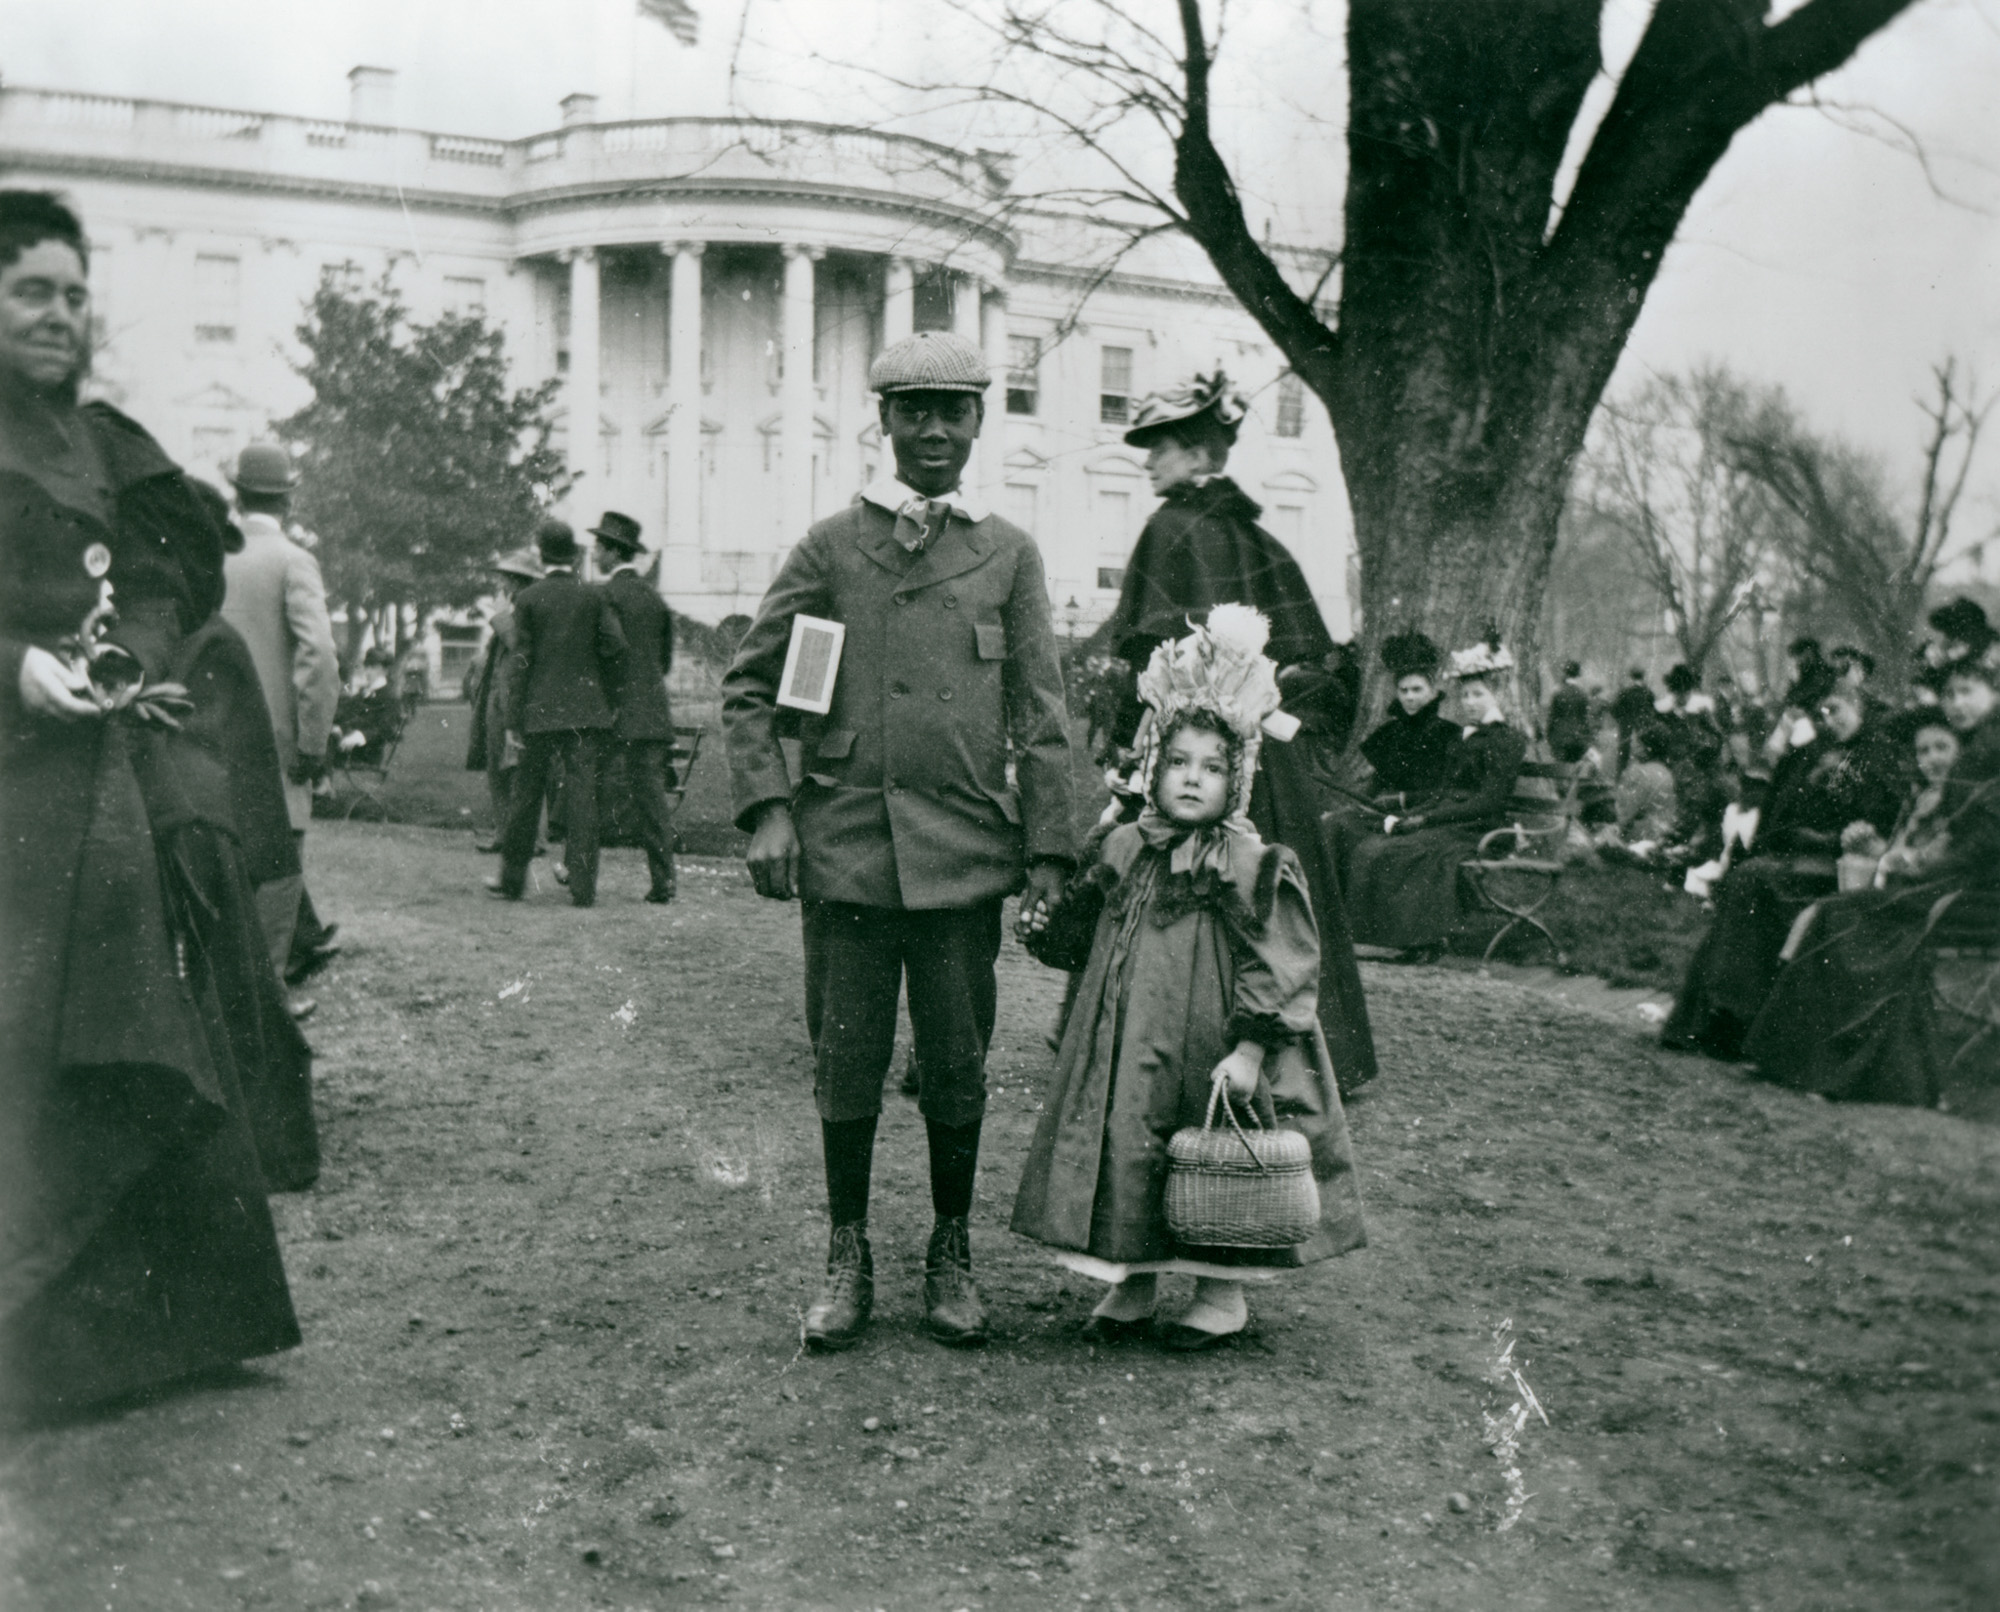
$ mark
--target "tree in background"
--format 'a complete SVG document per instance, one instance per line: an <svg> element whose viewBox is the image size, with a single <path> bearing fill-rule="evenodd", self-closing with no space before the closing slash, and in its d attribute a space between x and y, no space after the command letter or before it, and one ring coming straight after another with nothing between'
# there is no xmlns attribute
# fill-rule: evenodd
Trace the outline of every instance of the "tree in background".
<svg viewBox="0 0 2000 1612"><path fill-rule="evenodd" d="M319 556L331 600L347 607L352 650L364 620L390 607L466 606L490 588L489 562L496 551L526 542L540 513L573 479L551 444L551 408L559 382L518 390L509 389L502 333L477 315L448 313L428 325L414 322L387 274L368 292L349 291L337 269L324 273L296 334L307 355L296 369L313 389L313 401L276 427L287 440L303 445L302 481L294 512L321 540Z"/></svg>
<svg viewBox="0 0 2000 1612"><path fill-rule="evenodd" d="M1711 656L1788 551L1792 513L1765 481L1745 467L1736 445L1752 437L1796 433L1792 414L1777 389L1754 390L1721 367L1710 366L1684 376L1661 376L1597 410L1575 484L1576 500L1619 535L1662 611L1686 665L1704 675Z"/></svg>
<svg viewBox="0 0 2000 1612"><path fill-rule="evenodd" d="M1786 410L1770 410L1732 435L1729 449L1740 467L1783 505L1790 518L1781 529L1785 554L1800 583L1859 636L1875 656L1887 682L1899 684L1906 676L1920 636L1930 588L1941 564L1952 557L1954 526L1984 426L1994 406L1949 358L1933 368L1933 392L1917 401L1926 423L1915 513L1906 520L1896 513L1887 475L1879 461L1833 438L1812 432Z"/></svg>
<svg viewBox="0 0 2000 1612"><path fill-rule="evenodd" d="M1348 0L1346 23L1346 196L1336 305L1294 280L1249 219L1226 153L1234 131L1215 126L1211 83L1224 41L1222 9L1193 0L960 0L960 11L990 27L994 47L978 77L913 86L996 105L1102 159L1102 187L1070 186L1063 194L1108 218L1146 218L1189 235L1331 413L1356 526L1367 676L1379 679L1376 650L1385 635L1419 625L1442 643L1469 642L1496 619L1532 676L1541 606L1571 470L1594 411L1688 205L1739 130L1845 60L1911 0L1814 0L1780 9L1763 0L1657 0L1601 120L1587 124L1586 93L1605 70L1599 44L1605 0ZM1301 14L1300 49L1318 39Z"/></svg>

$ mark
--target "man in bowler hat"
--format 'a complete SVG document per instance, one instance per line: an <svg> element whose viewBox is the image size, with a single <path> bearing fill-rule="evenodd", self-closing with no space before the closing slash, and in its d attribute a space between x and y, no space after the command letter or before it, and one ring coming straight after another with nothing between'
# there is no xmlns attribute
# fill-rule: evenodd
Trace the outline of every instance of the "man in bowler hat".
<svg viewBox="0 0 2000 1612"><path fill-rule="evenodd" d="M960 489L991 376L977 347L952 333L923 332L885 349L870 370L898 473L868 486L851 506L814 526L785 561L722 684L736 822L753 835L746 861L760 895L802 899L807 1025L813 1042L831 1230L825 1285L804 1319L807 1344L839 1349L859 1340L873 1309L873 1270L866 1225L873 1143L894 1039L899 989L906 986L928 1143L935 1224L925 1259L925 1316L930 1334L949 1345L975 1344L987 1337L987 1315L972 1277L968 1225L985 1100L984 1061L994 1022L1002 900L1013 890L1054 904L1074 856L1073 788L1062 684L1040 555L1031 537ZM797 615L843 622L846 636L826 715L804 717L775 703ZM804 776L794 791L779 741L799 738Z"/></svg>
<svg viewBox="0 0 2000 1612"><path fill-rule="evenodd" d="M654 587L639 575L638 558L644 551L640 522L619 512L607 511L592 532L605 591L625 636L629 652L613 700L615 711L612 746L608 761L613 777L623 775L636 808L638 831L651 874L648 902L665 903L673 899L676 884L666 783L674 732L665 679L672 661L673 635L671 612Z"/></svg>
<svg viewBox="0 0 2000 1612"><path fill-rule="evenodd" d="M628 652L624 635L604 589L581 582L575 572L582 553L568 524L548 519L537 533L537 547L545 574L515 600L516 670L506 731L521 738L521 757L501 846L502 868L487 886L498 897L516 901L523 895L550 770L560 767L564 779L567 822L565 856L571 900L578 907L594 906L598 863L598 779L614 720L610 692L618 684Z"/></svg>

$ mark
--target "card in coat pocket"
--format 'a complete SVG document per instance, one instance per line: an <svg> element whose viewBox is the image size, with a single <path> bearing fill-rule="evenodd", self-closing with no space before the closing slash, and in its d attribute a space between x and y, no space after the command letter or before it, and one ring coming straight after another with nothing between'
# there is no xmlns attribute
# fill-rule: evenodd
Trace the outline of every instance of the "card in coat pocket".
<svg viewBox="0 0 2000 1612"><path fill-rule="evenodd" d="M775 704L820 715L829 713L845 636L845 624L799 613L793 619L791 635Z"/></svg>

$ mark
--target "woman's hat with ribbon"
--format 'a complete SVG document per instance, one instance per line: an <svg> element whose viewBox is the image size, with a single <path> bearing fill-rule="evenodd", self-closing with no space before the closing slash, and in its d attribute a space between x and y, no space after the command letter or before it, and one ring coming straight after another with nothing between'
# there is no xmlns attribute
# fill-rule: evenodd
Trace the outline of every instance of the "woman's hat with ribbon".
<svg viewBox="0 0 2000 1612"><path fill-rule="evenodd" d="M1196 374L1183 385L1146 396L1140 403L1133 423L1123 436L1126 445L1149 448L1157 438L1177 428L1184 430L1196 427L1218 434L1225 443L1233 445L1248 407L1241 395L1232 389L1225 373L1219 368L1211 375Z"/></svg>

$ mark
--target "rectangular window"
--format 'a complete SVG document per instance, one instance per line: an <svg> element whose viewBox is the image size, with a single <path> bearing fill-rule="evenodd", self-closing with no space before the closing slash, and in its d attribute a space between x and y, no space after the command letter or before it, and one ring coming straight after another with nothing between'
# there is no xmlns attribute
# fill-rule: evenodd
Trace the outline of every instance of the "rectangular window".
<svg viewBox="0 0 2000 1612"><path fill-rule="evenodd" d="M1100 422L1107 424L1124 424L1130 420L1132 394L1133 350L1128 347L1104 346L1101 350L1100 377Z"/></svg>
<svg viewBox="0 0 2000 1612"><path fill-rule="evenodd" d="M485 311L485 282L482 278L463 276L446 276L445 281L445 305L448 312L466 317L483 315Z"/></svg>
<svg viewBox="0 0 2000 1612"><path fill-rule="evenodd" d="M1032 416L1038 413L1040 341L1039 337L1010 335L1008 339L1008 361L1006 407L1008 414Z"/></svg>
<svg viewBox="0 0 2000 1612"><path fill-rule="evenodd" d="M235 343L240 290L241 263L235 255L205 254L196 255L194 280L195 340L202 345L224 345Z"/></svg>
<svg viewBox="0 0 2000 1612"><path fill-rule="evenodd" d="M1303 436L1305 419L1305 390L1302 380L1295 373L1286 371L1278 379L1275 435L1282 438L1299 438Z"/></svg>
<svg viewBox="0 0 2000 1612"><path fill-rule="evenodd" d="M1096 574L1096 585L1099 590L1116 592L1122 588L1125 571L1123 567L1098 567Z"/></svg>

